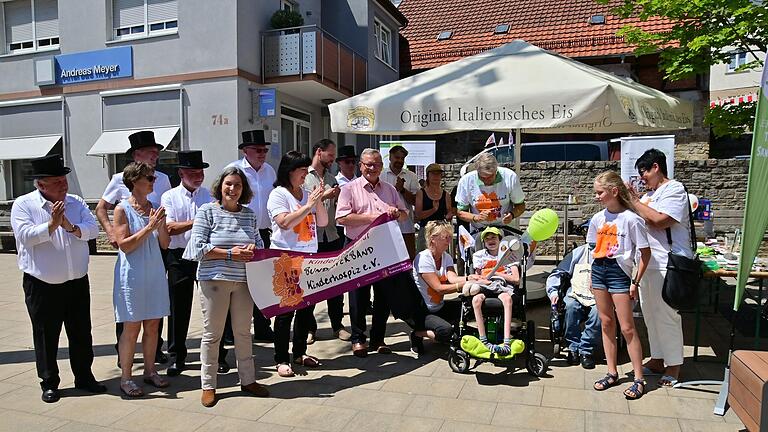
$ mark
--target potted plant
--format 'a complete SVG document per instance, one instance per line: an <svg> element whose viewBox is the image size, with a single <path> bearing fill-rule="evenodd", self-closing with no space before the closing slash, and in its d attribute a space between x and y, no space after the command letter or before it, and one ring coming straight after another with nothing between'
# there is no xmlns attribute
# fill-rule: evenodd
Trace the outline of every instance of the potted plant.
<svg viewBox="0 0 768 432"><path fill-rule="evenodd" d="M270 21L272 28L277 29L282 29L287 28L298 27L304 25L304 20L302 16L299 12L292 10L282 10L282 9L275 12L272 16Z"/></svg>

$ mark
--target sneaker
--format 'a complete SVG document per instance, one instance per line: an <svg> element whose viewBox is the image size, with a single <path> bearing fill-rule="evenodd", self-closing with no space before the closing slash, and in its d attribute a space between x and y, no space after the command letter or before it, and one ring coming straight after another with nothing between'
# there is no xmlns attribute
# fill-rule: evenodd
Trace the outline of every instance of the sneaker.
<svg viewBox="0 0 768 432"><path fill-rule="evenodd" d="M579 353L574 351L568 351L567 356L567 364L570 365L576 365L580 363L580 360Z"/></svg>
<svg viewBox="0 0 768 432"><path fill-rule="evenodd" d="M415 332L410 332L410 348L411 352L418 356L424 352L423 338L416 335Z"/></svg>
<svg viewBox="0 0 768 432"><path fill-rule="evenodd" d="M345 328L342 328L334 332L335 337L343 341L349 341L351 338L351 333L346 330Z"/></svg>

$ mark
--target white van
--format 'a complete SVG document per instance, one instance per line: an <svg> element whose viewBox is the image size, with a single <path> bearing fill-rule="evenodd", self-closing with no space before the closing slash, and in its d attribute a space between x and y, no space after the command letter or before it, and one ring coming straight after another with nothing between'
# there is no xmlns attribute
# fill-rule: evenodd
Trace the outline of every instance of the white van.
<svg viewBox="0 0 768 432"><path fill-rule="evenodd" d="M559 142L543 142L523 143L521 151L521 162L566 161L603 161L609 159L608 143L604 141L561 141ZM485 153L492 153L500 164L514 163L514 147L508 144L498 146L494 146L485 149L473 157L461 168L460 175L464 175L468 170L469 165L474 164L479 155Z"/></svg>

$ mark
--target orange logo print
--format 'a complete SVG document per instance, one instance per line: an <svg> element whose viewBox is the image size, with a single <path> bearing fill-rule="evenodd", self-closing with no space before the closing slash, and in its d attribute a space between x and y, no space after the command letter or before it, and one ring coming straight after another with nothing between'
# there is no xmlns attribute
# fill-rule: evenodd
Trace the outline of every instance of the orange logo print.
<svg viewBox="0 0 768 432"><path fill-rule="evenodd" d="M433 304L439 304L442 302L444 295L436 291L428 286L427 288L427 292L430 299ZM448 282L447 276L443 275L439 277L440 283L443 284L449 283Z"/></svg>
<svg viewBox="0 0 768 432"><path fill-rule="evenodd" d="M481 270L481 276L485 277L490 274L493 268L497 265L498 261L496 260L490 260L486 262ZM496 274L504 274L506 273L506 269L502 266L497 270Z"/></svg>
<svg viewBox="0 0 768 432"><path fill-rule="evenodd" d="M618 250L619 246L618 235L618 229L616 224L608 222L598 228L596 236L596 246L594 252L594 258L610 258L614 256Z"/></svg>
<svg viewBox="0 0 768 432"><path fill-rule="evenodd" d="M301 256L291 258L288 254L283 253L279 258L274 261L273 288L274 294L280 297L280 307L291 307L300 304L303 300L303 291L299 285L299 281L303 259Z"/></svg>
<svg viewBox="0 0 768 432"><path fill-rule="evenodd" d="M479 212L486 210L491 210L491 215L489 221L495 220L501 216L501 206L497 195L495 192L491 192L488 194L484 192L481 192L481 196L476 200L475 206Z"/></svg>
<svg viewBox="0 0 768 432"><path fill-rule="evenodd" d="M315 238L314 219L314 215L309 214L298 224L293 228L293 231L298 234L298 241L303 242L309 242Z"/></svg>

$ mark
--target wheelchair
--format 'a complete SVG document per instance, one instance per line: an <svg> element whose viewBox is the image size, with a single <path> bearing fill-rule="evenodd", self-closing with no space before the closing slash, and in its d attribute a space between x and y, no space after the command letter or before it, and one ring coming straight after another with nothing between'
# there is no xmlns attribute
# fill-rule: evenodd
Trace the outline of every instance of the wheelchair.
<svg viewBox="0 0 768 432"><path fill-rule="evenodd" d="M505 235L502 241L518 241L522 246L522 254L520 265L520 285L516 286L512 297L513 307L513 314L510 332L513 340L521 340L525 346L522 353L512 356L499 357L492 353L488 358L481 358L474 356L462 348L461 344L462 338L466 335L479 336L476 327L471 326L469 322L474 321L474 314L472 306L472 297L460 295L461 309L459 320L454 326L454 333L449 345L448 364L454 372L463 374L485 362L489 362L495 365L508 367L513 366L517 357L524 357L526 369L530 375L538 377L545 375L549 364L549 359L544 355L536 351L535 322L526 318L526 272L529 256L528 245L522 242L521 238L522 232L513 228L503 226L499 227ZM497 298L486 298L483 305L483 315L489 343L498 344L503 342L504 318L502 301ZM465 274L473 273L472 260L473 248L466 248L465 253ZM470 364L475 359L474 365Z"/></svg>

